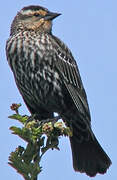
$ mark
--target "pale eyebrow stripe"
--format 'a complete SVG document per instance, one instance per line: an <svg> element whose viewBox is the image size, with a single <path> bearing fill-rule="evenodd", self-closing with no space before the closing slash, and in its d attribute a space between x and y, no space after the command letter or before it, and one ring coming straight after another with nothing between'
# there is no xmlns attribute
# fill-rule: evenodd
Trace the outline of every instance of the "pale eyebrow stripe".
<svg viewBox="0 0 117 180"><path fill-rule="evenodd" d="M26 15L32 14L32 11L30 10L24 10L26 11L22 10L21 9L21 14Z"/></svg>
<svg viewBox="0 0 117 180"><path fill-rule="evenodd" d="M26 11L22 10L21 9L21 14L24 15L33 15L35 13L39 13L41 15L46 15L48 13L46 11L42 10L33 11L31 10L24 10Z"/></svg>

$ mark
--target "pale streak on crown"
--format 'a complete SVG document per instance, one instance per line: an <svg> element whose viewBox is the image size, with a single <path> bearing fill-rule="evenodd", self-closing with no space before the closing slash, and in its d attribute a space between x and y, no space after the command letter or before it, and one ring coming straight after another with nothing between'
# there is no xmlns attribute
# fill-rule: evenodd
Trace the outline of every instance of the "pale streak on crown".
<svg viewBox="0 0 117 180"><path fill-rule="evenodd" d="M29 10L22 10L19 12L23 15L34 15L32 14L37 13L41 15L46 15L48 13L46 11L42 10L36 10L36 11L28 9Z"/></svg>
<svg viewBox="0 0 117 180"><path fill-rule="evenodd" d="M22 10L19 12L23 15L27 15L32 14L32 10Z"/></svg>

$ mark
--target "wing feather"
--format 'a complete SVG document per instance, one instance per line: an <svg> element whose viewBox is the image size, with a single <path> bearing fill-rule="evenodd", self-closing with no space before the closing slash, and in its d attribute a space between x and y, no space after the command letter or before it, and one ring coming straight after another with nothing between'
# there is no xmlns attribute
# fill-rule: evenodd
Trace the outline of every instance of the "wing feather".
<svg viewBox="0 0 117 180"><path fill-rule="evenodd" d="M80 113L86 117L88 117L84 119L87 119L87 123L89 124L90 118L90 113L86 95L82 82L78 68L76 62L73 57L72 54L65 44L58 39L58 38L54 36L54 38L57 44L56 47L56 53L57 57L56 66L60 73L62 77L62 79L76 107Z"/></svg>

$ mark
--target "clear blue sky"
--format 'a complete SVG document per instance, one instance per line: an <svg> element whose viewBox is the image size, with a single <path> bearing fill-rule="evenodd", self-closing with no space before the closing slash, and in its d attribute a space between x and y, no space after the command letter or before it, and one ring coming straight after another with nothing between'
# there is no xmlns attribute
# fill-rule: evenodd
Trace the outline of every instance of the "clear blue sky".
<svg viewBox="0 0 117 180"><path fill-rule="evenodd" d="M92 127L97 138L111 159L113 164L105 175L98 175L93 179L98 180L111 180L117 179L117 0L78 0L74 1L64 0L59 1L51 0L12 0L3 0L0 4L0 179L24 180L24 179L13 169L7 164L9 153L15 149L19 145L24 145L24 142L10 132L9 127L13 125L17 125L17 123L7 118L12 113L9 107L14 102L23 104L21 113L25 114L29 113L16 87L12 73L7 63L5 53L5 42L9 35L10 25L17 12L23 7L30 4L41 5L53 11L62 13L62 16L58 17L54 22L53 29L53 33L64 41L72 51L74 56L78 63L83 82L87 93L92 119ZM62 138L60 142L60 147L61 151L49 151L45 156L42 163L43 171L38 179L43 180L61 180L79 180L88 180L90 178L83 174L73 172L70 145L67 138Z"/></svg>

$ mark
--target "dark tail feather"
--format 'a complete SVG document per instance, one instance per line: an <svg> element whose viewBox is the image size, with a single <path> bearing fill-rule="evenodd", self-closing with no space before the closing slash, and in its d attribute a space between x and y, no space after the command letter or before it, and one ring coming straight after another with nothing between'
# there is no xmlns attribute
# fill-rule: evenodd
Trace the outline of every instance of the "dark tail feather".
<svg viewBox="0 0 117 180"><path fill-rule="evenodd" d="M94 140L91 136L90 139L87 141L85 140L81 142L79 142L75 139L77 138L73 136L71 137L70 138L71 145L73 160L73 166L75 171L84 172L89 176L92 177L96 175L98 173L102 174L106 173L107 170L111 164L111 161L107 154L104 151L100 145L95 137L94 136Z"/></svg>

